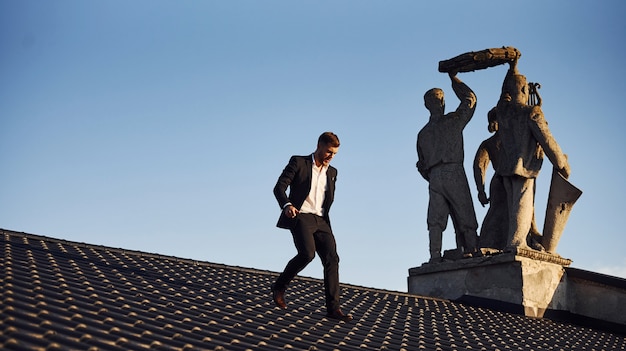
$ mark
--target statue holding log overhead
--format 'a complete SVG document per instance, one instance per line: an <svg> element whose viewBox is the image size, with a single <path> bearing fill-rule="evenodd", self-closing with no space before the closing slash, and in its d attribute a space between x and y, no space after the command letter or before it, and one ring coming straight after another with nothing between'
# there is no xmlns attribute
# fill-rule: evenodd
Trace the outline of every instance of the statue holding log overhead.
<svg viewBox="0 0 626 351"><path fill-rule="evenodd" d="M454 77L458 72L469 72L505 64L509 65L502 87L501 95L496 107L490 111L490 123L498 126L497 135L493 139L497 139L497 147L492 147L488 156L482 155L482 167L486 167L484 156L491 158L499 184L498 193L491 196L500 200L502 210L490 211L490 223L500 223L489 228L481 228L481 235L487 230L495 231L488 233L491 242L498 242L498 248L516 252L532 249L554 253L572 206L582 193L566 180L571 172L567 158L550 132L541 107L541 99L536 90L540 86L535 83L528 83L525 77L518 72L516 65L522 53L512 47L503 47L467 53L439 62L439 71ZM534 208L535 180L542 166L544 155L548 158L554 168L544 226L544 234L540 235L534 224ZM420 146L420 141L418 137L418 169L429 182L433 182L433 175L425 176ZM432 140L421 142L421 149L432 149L436 142ZM488 196L483 192L478 198L483 205L490 202ZM450 214L456 228L458 217L453 209ZM441 135L442 140L454 138L452 134ZM431 233L431 260L433 252L433 237ZM473 211L471 204L467 209ZM429 204L429 219L431 209Z"/></svg>
<svg viewBox="0 0 626 351"><path fill-rule="evenodd" d="M463 167L464 156L463 139L463 130L473 116L476 105L476 97L473 91L456 76L456 72L449 73L453 90L460 101L459 105L454 112L445 113L445 105L443 89L434 88L427 91L424 96L424 102L426 107L430 112L429 122L418 132L417 145L418 162L416 166L420 174L429 184L429 198L427 218L427 223L429 234L430 263L437 263L442 262L442 237L450 216L456 233L457 250L465 257L475 257L480 255L477 245L477 230L478 226L468 183L465 171Z"/></svg>
<svg viewBox="0 0 626 351"><path fill-rule="evenodd" d="M565 180L570 176L570 167L567 158L551 133L539 103L533 105L528 103L531 101L530 90L534 85L527 82L525 77L517 71L517 60L511 62L503 83L501 96L496 108L501 143L501 154L500 160L496 166L496 171L502 178L507 198L508 212L507 249L512 251L517 248L528 249L527 238L534 215L534 208L535 180L542 166L544 154L548 158L556 172ZM553 233L544 233L544 240L548 234L553 237ZM555 247L547 247L548 251L552 251Z"/></svg>

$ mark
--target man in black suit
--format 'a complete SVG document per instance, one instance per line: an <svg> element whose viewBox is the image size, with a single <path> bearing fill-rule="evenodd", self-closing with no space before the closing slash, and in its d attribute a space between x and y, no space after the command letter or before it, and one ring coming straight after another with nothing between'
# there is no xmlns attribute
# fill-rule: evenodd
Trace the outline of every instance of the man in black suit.
<svg viewBox="0 0 626 351"><path fill-rule="evenodd" d="M273 300L279 308L286 309L284 294L289 282L313 260L317 251L324 268L324 282L327 317L344 321L351 321L352 317L343 313L340 308L339 299L340 292L338 268L339 259L336 249L336 243L330 224L329 211L333 201L337 170L328 164L338 151L340 144L338 137L333 132L325 132L319 136L316 150L313 154L306 156L292 156L280 176L273 190L275 196L282 211L277 224L279 228L289 229L292 234L297 253L288 263L283 271L271 287ZM289 187L289 195L286 194Z"/></svg>

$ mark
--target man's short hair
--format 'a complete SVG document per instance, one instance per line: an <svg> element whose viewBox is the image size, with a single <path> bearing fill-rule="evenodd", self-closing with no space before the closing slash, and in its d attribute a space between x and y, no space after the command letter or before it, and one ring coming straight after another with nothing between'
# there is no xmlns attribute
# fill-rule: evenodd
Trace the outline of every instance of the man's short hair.
<svg viewBox="0 0 626 351"><path fill-rule="evenodd" d="M339 139L336 134L335 134L331 132L324 132L319 136L318 140L318 144L331 145L329 146L335 147L339 147L340 143Z"/></svg>
<svg viewBox="0 0 626 351"><path fill-rule="evenodd" d="M424 94L424 99L425 103L426 101L431 99L435 99L435 93L438 92L443 92L443 90L439 88L433 88L429 90Z"/></svg>
<svg viewBox="0 0 626 351"><path fill-rule="evenodd" d="M434 106L438 105L441 100L442 102L443 94L443 90L439 88L433 88L429 90L424 94L424 103L425 107L429 110ZM437 93L440 93L441 97L441 98L437 96Z"/></svg>

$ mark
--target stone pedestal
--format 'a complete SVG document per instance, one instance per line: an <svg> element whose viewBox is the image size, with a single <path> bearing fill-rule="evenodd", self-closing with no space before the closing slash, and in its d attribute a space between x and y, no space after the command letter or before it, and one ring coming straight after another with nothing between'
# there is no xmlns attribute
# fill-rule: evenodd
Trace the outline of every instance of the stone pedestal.
<svg viewBox="0 0 626 351"><path fill-rule="evenodd" d="M485 250L485 257L464 259L457 261L430 264L426 263L419 267L409 269L408 286L408 293L451 300L461 300L465 298L474 298L490 300L521 306L526 316L537 317L542 317L547 309L562 309L567 303L566 291L560 284L564 275L564 268L570 265L572 261L559 256L535 251L518 249L517 252L492 254Z"/></svg>

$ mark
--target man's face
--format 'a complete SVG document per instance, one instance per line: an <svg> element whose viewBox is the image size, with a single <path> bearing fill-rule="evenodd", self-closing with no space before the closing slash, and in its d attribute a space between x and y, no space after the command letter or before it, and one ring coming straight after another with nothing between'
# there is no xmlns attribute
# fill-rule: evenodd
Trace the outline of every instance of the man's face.
<svg viewBox="0 0 626 351"><path fill-rule="evenodd" d="M315 157L316 165L319 166L321 165L328 166L330 162L335 155L338 151L339 147L334 147L330 145L326 144L318 144L317 148L315 152Z"/></svg>
<svg viewBox="0 0 626 351"><path fill-rule="evenodd" d="M436 112L443 113L445 107L445 103L443 90L439 89L432 89L427 96L425 100L425 104L428 110L432 112Z"/></svg>
<svg viewBox="0 0 626 351"><path fill-rule="evenodd" d="M514 102L521 103L525 103L528 99L529 92L527 82L525 76L521 75L515 75L515 76L507 78L506 89L506 93L509 93L510 99Z"/></svg>
<svg viewBox="0 0 626 351"><path fill-rule="evenodd" d="M518 92L519 100L525 103L528 99L528 85L525 78L524 79L520 79L516 82L517 84L516 89Z"/></svg>

